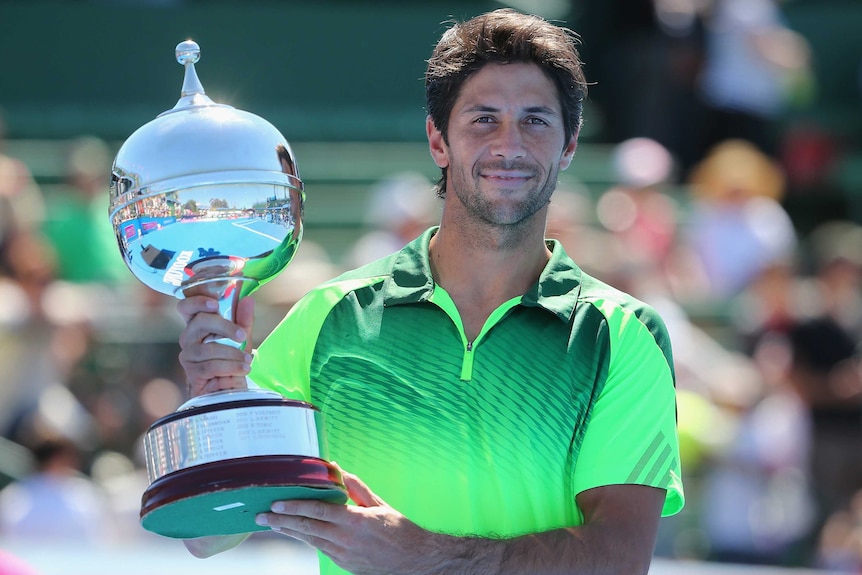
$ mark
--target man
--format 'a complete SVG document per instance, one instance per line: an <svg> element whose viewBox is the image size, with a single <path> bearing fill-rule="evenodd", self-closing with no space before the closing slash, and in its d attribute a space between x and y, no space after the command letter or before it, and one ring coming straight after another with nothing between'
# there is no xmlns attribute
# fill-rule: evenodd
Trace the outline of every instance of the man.
<svg viewBox="0 0 862 575"><path fill-rule="evenodd" d="M180 357L194 394L245 385L245 374L259 385L311 401L325 412L330 453L341 466L353 505L343 506L314 501L278 501L257 523L314 545L321 552L321 572L384 573L647 573L661 515L676 513L683 504L675 423L674 377L667 333L653 309L582 273L557 243L544 241L546 213L560 170L568 167L576 147L585 83L571 33L537 18L502 9L455 26L444 34L429 61L426 80L430 153L443 173L437 189L444 202L441 222L396 254L327 282L302 299L252 356L238 349L202 342L213 334L242 341L251 330L251 299L239 304L237 325L212 314L215 302L196 295L177 306L186 321ZM245 536L186 541L192 553L204 557L239 543Z"/></svg>

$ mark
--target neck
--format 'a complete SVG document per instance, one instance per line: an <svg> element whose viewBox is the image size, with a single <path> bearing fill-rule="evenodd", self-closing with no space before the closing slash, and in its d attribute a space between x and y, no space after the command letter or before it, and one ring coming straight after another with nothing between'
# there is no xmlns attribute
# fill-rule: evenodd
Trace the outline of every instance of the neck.
<svg viewBox="0 0 862 575"><path fill-rule="evenodd" d="M551 254L543 239L543 230L514 230L508 228L497 233L468 231L458 226L446 225L445 218L439 230L431 240L430 249L430 260L435 281L450 293L456 301L477 300L493 303L495 307L504 301L523 294L536 282Z"/></svg>

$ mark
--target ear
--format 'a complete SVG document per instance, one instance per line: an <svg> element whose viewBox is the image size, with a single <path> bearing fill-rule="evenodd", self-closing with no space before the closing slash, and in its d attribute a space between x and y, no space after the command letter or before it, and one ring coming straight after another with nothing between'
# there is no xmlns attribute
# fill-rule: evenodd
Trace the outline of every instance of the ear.
<svg viewBox="0 0 862 575"><path fill-rule="evenodd" d="M430 115L426 117L426 133L428 140L431 155L435 163L439 168L444 169L449 166L448 153L448 148L443 138L442 134L436 127Z"/></svg>
<svg viewBox="0 0 862 575"><path fill-rule="evenodd" d="M559 164L560 170L566 170L570 165L576 150L579 131L575 131L564 148Z"/></svg>

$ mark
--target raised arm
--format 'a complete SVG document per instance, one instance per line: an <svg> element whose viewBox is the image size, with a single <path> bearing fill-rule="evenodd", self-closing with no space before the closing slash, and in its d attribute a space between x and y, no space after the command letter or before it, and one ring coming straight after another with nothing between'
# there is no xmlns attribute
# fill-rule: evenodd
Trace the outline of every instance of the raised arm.
<svg viewBox="0 0 862 575"><path fill-rule="evenodd" d="M237 311L237 323L233 323L221 317L216 311L218 307L215 299L198 295L178 301L177 309L186 323L179 342L182 350L179 356L180 363L185 372L190 397L225 389L242 389L247 387L245 376L249 370L251 355L243 350L214 342L206 342L213 337L224 337L240 342L246 341L252 332L254 309L254 301L250 298L241 299ZM182 541L189 552L196 557L205 558L235 547L244 541L250 534L239 534L196 538Z"/></svg>

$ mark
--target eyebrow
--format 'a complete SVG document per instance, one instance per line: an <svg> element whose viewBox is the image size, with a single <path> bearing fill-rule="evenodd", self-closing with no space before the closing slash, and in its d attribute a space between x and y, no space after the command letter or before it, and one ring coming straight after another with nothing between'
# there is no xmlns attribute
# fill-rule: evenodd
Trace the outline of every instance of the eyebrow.
<svg viewBox="0 0 862 575"><path fill-rule="evenodd" d="M560 115L552 108L547 106L528 106L524 111L531 114L542 114L554 116ZM462 111L466 113L473 112L499 112L501 108L479 104L477 104Z"/></svg>

